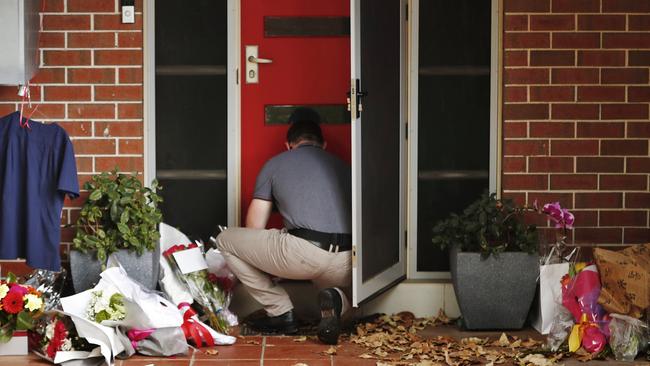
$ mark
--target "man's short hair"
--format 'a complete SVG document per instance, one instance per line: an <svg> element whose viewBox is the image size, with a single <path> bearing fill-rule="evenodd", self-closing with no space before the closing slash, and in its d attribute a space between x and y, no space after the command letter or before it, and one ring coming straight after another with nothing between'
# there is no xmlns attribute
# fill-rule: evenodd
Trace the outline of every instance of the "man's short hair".
<svg viewBox="0 0 650 366"><path fill-rule="evenodd" d="M302 141L311 141L322 145L324 141L321 129L319 125L320 121L320 116L314 109L303 107L295 109L289 118L290 127L287 132L287 143L296 143Z"/></svg>

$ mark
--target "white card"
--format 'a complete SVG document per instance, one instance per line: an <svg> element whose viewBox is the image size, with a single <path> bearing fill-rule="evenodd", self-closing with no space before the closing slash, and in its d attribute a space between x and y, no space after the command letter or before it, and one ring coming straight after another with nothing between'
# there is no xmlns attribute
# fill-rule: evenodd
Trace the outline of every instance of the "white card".
<svg viewBox="0 0 650 366"><path fill-rule="evenodd" d="M201 270L208 268L207 264L203 255L199 248L192 248L172 253L174 258L182 274L186 274Z"/></svg>

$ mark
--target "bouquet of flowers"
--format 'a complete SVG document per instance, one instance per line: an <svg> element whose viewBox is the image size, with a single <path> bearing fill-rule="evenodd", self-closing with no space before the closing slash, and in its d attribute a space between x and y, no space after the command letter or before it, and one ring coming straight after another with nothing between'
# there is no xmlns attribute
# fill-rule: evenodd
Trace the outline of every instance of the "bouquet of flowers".
<svg viewBox="0 0 650 366"><path fill-rule="evenodd" d="M41 314L44 306L42 295L32 287L18 284L15 276L11 272L5 280L0 280L0 342L7 343L12 337L15 330L30 330L33 326L33 320Z"/></svg>
<svg viewBox="0 0 650 366"><path fill-rule="evenodd" d="M228 319L227 308L230 298L230 292L234 283L231 277L221 278L214 274L208 272L206 264L202 254L200 258L203 264L199 266L195 266L189 269L182 264L180 264L177 256L183 251L195 249L200 251L197 244L193 243L186 245L175 245L164 251L163 255L180 281L184 283L194 299L200 306L202 311L207 317L207 321L211 327L220 332L227 334L230 323Z"/></svg>
<svg viewBox="0 0 650 366"><path fill-rule="evenodd" d="M125 297L117 291L111 294L106 291L100 290L98 291L92 291L90 300L86 312L87 319L100 323L104 321L119 321L125 319L126 315L126 310L123 299Z"/></svg>
<svg viewBox="0 0 650 366"><path fill-rule="evenodd" d="M30 348L38 354L51 361L55 359L57 352L82 351L91 351L94 347L88 343L85 339L79 336L71 319L57 312L53 312L51 315L34 327L33 332L30 332Z"/></svg>

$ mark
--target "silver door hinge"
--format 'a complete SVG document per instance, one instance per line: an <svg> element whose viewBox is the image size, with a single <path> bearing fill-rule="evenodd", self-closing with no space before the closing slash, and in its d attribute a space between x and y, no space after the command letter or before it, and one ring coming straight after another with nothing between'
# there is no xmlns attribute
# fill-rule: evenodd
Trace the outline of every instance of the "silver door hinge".
<svg viewBox="0 0 650 366"><path fill-rule="evenodd" d="M408 136L409 132L408 127L409 129L408 122L406 122L405 125L405 139L409 140L408 139Z"/></svg>
<svg viewBox="0 0 650 366"><path fill-rule="evenodd" d="M236 84L239 85L239 70L237 67L236 72Z"/></svg>

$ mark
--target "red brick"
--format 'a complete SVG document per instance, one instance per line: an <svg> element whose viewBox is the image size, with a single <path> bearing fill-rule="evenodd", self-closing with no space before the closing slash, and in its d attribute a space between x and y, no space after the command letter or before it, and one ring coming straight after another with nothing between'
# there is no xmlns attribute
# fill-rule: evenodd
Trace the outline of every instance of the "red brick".
<svg viewBox="0 0 650 366"><path fill-rule="evenodd" d="M91 154L96 155L102 154L103 155L114 155L116 152L116 143L115 139L102 139L95 138L89 139L73 140L75 151L76 154L87 155Z"/></svg>
<svg viewBox="0 0 650 366"><path fill-rule="evenodd" d="M615 192L601 192L585 193L577 192L575 195L575 204L576 208L622 208L622 198L623 194Z"/></svg>
<svg viewBox="0 0 650 366"><path fill-rule="evenodd" d="M579 13L588 12L586 13L596 12L596 13L600 12L600 0L553 0L551 10L555 13Z"/></svg>
<svg viewBox="0 0 650 366"><path fill-rule="evenodd" d="M504 84L548 84L549 80L549 70L540 68L536 69L520 68L514 69L505 69L504 74Z"/></svg>
<svg viewBox="0 0 650 366"><path fill-rule="evenodd" d="M41 32L39 36L39 43L41 48L61 48L65 47L65 34L61 32Z"/></svg>
<svg viewBox="0 0 650 366"><path fill-rule="evenodd" d="M121 23L121 15L115 14L117 15L94 15L94 30L142 30L142 17L140 14L136 14L136 22L132 24L125 24Z"/></svg>
<svg viewBox="0 0 650 366"><path fill-rule="evenodd" d="M530 15L530 30L535 31L540 31L547 30L551 31L566 30L575 30L575 17L572 15Z"/></svg>
<svg viewBox="0 0 650 366"><path fill-rule="evenodd" d="M92 127L90 122L80 122L66 121L64 122L58 122L59 125L64 128L69 135L73 137L84 137L92 135Z"/></svg>
<svg viewBox="0 0 650 366"><path fill-rule="evenodd" d="M527 122L505 122L503 125L503 133L505 138L527 137Z"/></svg>
<svg viewBox="0 0 650 366"><path fill-rule="evenodd" d="M142 48L143 44L142 32L119 32L118 35L118 47L135 47Z"/></svg>
<svg viewBox="0 0 650 366"><path fill-rule="evenodd" d="M502 181L504 189L511 190L544 190L548 189L548 176L543 174L504 174Z"/></svg>
<svg viewBox="0 0 650 366"><path fill-rule="evenodd" d="M648 139L639 140L635 140L627 139L625 140L602 140L601 145L601 155L648 155Z"/></svg>
<svg viewBox="0 0 650 366"><path fill-rule="evenodd" d="M548 144L547 140L504 140L503 147L504 155L516 156L521 155L527 156L530 155L548 155Z"/></svg>
<svg viewBox="0 0 650 366"><path fill-rule="evenodd" d="M598 84L600 79L599 76L599 69L595 68L553 68L551 75L552 84Z"/></svg>
<svg viewBox="0 0 650 366"><path fill-rule="evenodd" d="M647 33L637 32L621 32L619 33L603 33L603 39L602 44L603 48L635 49L638 48L650 48L650 38Z"/></svg>
<svg viewBox="0 0 650 366"><path fill-rule="evenodd" d="M45 86L45 100L52 101L89 101L91 98L91 91L90 87L84 86Z"/></svg>
<svg viewBox="0 0 650 366"><path fill-rule="evenodd" d="M648 68L602 68L602 84L647 84L649 80Z"/></svg>
<svg viewBox="0 0 650 366"><path fill-rule="evenodd" d="M24 112L28 116L36 108L38 109L34 112L32 118L36 120L52 120L50 119L58 120L65 117L65 104L48 104L43 103L39 104L33 104L31 109L26 105Z"/></svg>
<svg viewBox="0 0 650 366"><path fill-rule="evenodd" d="M115 2L111 0L67 0L67 12L90 12L94 13L101 12L109 12L111 13L116 12L115 6Z"/></svg>
<svg viewBox="0 0 650 366"><path fill-rule="evenodd" d="M508 86L504 88L504 100L507 104L507 102L527 102L527 87L523 86Z"/></svg>
<svg viewBox="0 0 650 366"><path fill-rule="evenodd" d="M522 206L526 205L526 193L516 192L510 192L504 191L502 195L502 198L511 199L515 204L519 206Z"/></svg>
<svg viewBox="0 0 650 366"><path fill-rule="evenodd" d="M624 230L624 239L626 244L644 244L650 242L650 228L633 228L625 227Z"/></svg>
<svg viewBox="0 0 650 366"><path fill-rule="evenodd" d="M514 51L509 50L504 53L505 67L520 66L528 66L528 52L524 50L523 52L518 50Z"/></svg>
<svg viewBox="0 0 650 366"><path fill-rule="evenodd" d="M10 103L12 104L0 104L0 116L4 116L8 114L12 113L16 111L16 104L14 103Z"/></svg>
<svg viewBox="0 0 650 366"><path fill-rule="evenodd" d="M606 101L625 101L625 87L621 86L578 86L578 101L583 102Z"/></svg>
<svg viewBox="0 0 650 366"><path fill-rule="evenodd" d="M647 175L635 175L627 174L625 175L600 175L600 181L599 190L647 190Z"/></svg>
<svg viewBox="0 0 650 366"><path fill-rule="evenodd" d="M574 86L530 86L530 101L574 101Z"/></svg>
<svg viewBox="0 0 650 366"><path fill-rule="evenodd" d="M64 10L64 0L47 0L42 2L44 12L63 12Z"/></svg>
<svg viewBox="0 0 650 366"><path fill-rule="evenodd" d="M504 3L505 13L527 13L548 12L550 9L550 0L509 0Z"/></svg>
<svg viewBox="0 0 650 366"><path fill-rule="evenodd" d="M629 50L628 62L629 66L650 66L650 51Z"/></svg>
<svg viewBox="0 0 650 366"><path fill-rule="evenodd" d="M526 157L503 157L503 171L508 173L513 172L526 172Z"/></svg>
<svg viewBox="0 0 650 366"><path fill-rule="evenodd" d="M645 138L650 138L650 122L629 122L627 125L627 137Z"/></svg>
<svg viewBox="0 0 650 366"><path fill-rule="evenodd" d="M91 119L95 118L104 119L108 119L115 118L115 106L112 104L68 104L68 118L76 118Z"/></svg>
<svg viewBox="0 0 650 366"><path fill-rule="evenodd" d="M143 83L143 72L142 68L119 68L119 83L123 84L130 83Z"/></svg>
<svg viewBox="0 0 650 366"><path fill-rule="evenodd" d="M115 34L107 32L77 32L73 33L68 33L68 47L73 48L111 48L115 47Z"/></svg>
<svg viewBox="0 0 650 366"><path fill-rule="evenodd" d="M138 140L134 139L121 139L119 142L119 154L143 154L143 140L139 139Z"/></svg>
<svg viewBox="0 0 650 366"><path fill-rule="evenodd" d="M551 140L551 155L566 155L570 156L585 155L598 155L598 140Z"/></svg>
<svg viewBox="0 0 650 366"><path fill-rule="evenodd" d="M646 0L602 0L602 12L623 13L645 13L650 12L650 1Z"/></svg>
<svg viewBox="0 0 650 366"><path fill-rule="evenodd" d="M578 50L578 66L625 66L625 51L615 51L593 50Z"/></svg>
<svg viewBox="0 0 650 366"><path fill-rule="evenodd" d="M622 228L583 228L579 227L574 230L575 240L576 244L618 244L622 243Z"/></svg>
<svg viewBox="0 0 650 366"><path fill-rule="evenodd" d="M550 177L550 190L594 190L598 188L598 179L596 174L552 174Z"/></svg>
<svg viewBox="0 0 650 366"><path fill-rule="evenodd" d="M602 173L611 172L609 173L623 172L625 163L624 158L610 157L577 157L576 164L576 171L580 173Z"/></svg>
<svg viewBox="0 0 650 366"><path fill-rule="evenodd" d="M581 30L593 31L604 30L626 30L626 15L613 15L609 14L605 15L595 15L591 14L589 15L578 15L578 29Z"/></svg>
<svg viewBox="0 0 650 366"><path fill-rule="evenodd" d="M90 30L90 15L49 15L45 14L47 15L43 15L43 29L48 31L53 30Z"/></svg>
<svg viewBox="0 0 650 366"><path fill-rule="evenodd" d="M577 122L577 137L624 137L625 131L625 124L622 122Z"/></svg>
<svg viewBox="0 0 650 366"><path fill-rule="evenodd" d="M628 86L628 101L633 102L650 102L650 87Z"/></svg>
<svg viewBox="0 0 650 366"><path fill-rule="evenodd" d="M142 51L138 50L96 50L95 53L95 65L142 65Z"/></svg>
<svg viewBox="0 0 650 366"><path fill-rule="evenodd" d="M91 56L90 51L74 50L59 51L49 50L43 51L44 59L43 61L45 66L60 66L83 65L90 65L91 60Z"/></svg>
<svg viewBox="0 0 650 366"><path fill-rule="evenodd" d="M65 68L40 68L32 80L32 82L36 84L57 83L61 83L65 82Z"/></svg>
<svg viewBox="0 0 650 366"><path fill-rule="evenodd" d="M647 220L647 211L600 211L600 226L646 226Z"/></svg>
<svg viewBox="0 0 650 366"><path fill-rule="evenodd" d="M143 91L141 86L95 86L95 100L102 101L119 101L131 101L142 100L142 91Z"/></svg>
<svg viewBox="0 0 650 366"><path fill-rule="evenodd" d="M143 122L134 122L120 121L118 122L95 122L95 136L104 136L104 131L108 132L108 135L104 137L110 136L119 137L143 137Z"/></svg>
<svg viewBox="0 0 650 366"><path fill-rule="evenodd" d="M550 35L547 33L514 32L509 32L504 35L504 48L508 49L527 48L546 48L550 47Z"/></svg>
<svg viewBox="0 0 650 366"><path fill-rule="evenodd" d="M598 226L598 211L580 210L571 211L573 212L575 219L575 223L579 224L579 226L584 227L589 227Z"/></svg>
<svg viewBox="0 0 650 366"><path fill-rule="evenodd" d="M143 117L143 109L141 103L134 103L130 104L118 104L118 119L137 119Z"/></svg>
<svg viewBox="0 0 650 366"><path fill-rule="evenodd" d="M625 208L639 208L648 209L650 206L650 193L646 192L641 192L637 193L631 192L627 192L625 195Z"/></svg>
<svg viewBox="0 0 650 366"><path fill-rule="evenodd" d="M553 33L552 40L552 48L568 48L572 49L579 48L600 48L600 33L572 32L559 32Z"/></svg>
<svg viewBox="0 0 650 366"><path fill-rule="evenodd" d="M530 122L530 137L553 137L574 138L574 122L559 122L556 121L552 122Z"/></svg>
<svg viewBox="0 0 650 366"><path fill-rule="evenodd" d="M108 68L72 68L68 70L68 82L78 84L102 84L104 83L111 84L115 82L115 70Z"/></svg>
<svg viewBox="0 0 650 366"><path fill-rule="evenodd" d="M93 158L91 157L78 157L77 155L76 160L76 164L78 172L92 172L93 170Z"/></svg>
<svg viewBox="0 0 650 366"><path fill-rule="evenodd" d="M528 171L531 172L543 173L547 172L558 173L568 173L573 172L574 166L573 157L530 157L529 162Z"/></svg>
<svg viewBox="0 0 650 366"><path fill-rule="evenodd" d="M9 101L19 101L23 98L17 95L18 88L16 86L0 85L0 101L6 102ZM40 86L30 86L30 94L33 101L39 101L41 98Z"/></svg>
<svg viewBox="0 0 650 366"><path fill-rule="evenodd" d="M575 66L575 51L560 51L532 50L530 53L530 66Z"/></svg>
<svg viewBox="0 0 650 366"><path fill-rule="evenodd" d="M116 167L119 168L119 171L126 172L143 172L143 157L97 157L95 163L97 171L108 171L112 170Z"/></svg>
<svg viewBox="0 0 650 366"><path fill-rule="evenodd" d="M505 15L504 20L504 31L524 31L528 29L528 15Z"/></svg>
<svg viewBox="0 0 650 366"><path fill-rule="evenodd" d="M561 206L569 209L573 208L573 193L547 192L529 192L528 197L528 202L531 206L536 200L538 203L538 205L542 206L546 203L551 202L560 202ZM541 216L545 222L546 220L545 216Z"/></svg>
<svg viewBox="0 0 650 366"><path fill-rule="evenodd" d="M568 103L564 104L553 104L552 107L552 114L551 112L552 119L599 119L599 106L596 104L581 104Z"/></svg>
<svg viewBox="0 0 650 366"><path fill-rule="evenodd" d="M650 173L650 158L639 158L627 157L626 171L629 173Z"/></svg>
<svg viewBox="0 0 650 366"><path fill-rule="evenodd" d="M18 276L23 276L29 274L35 269L29 266L28 266L24 260L0 260L0 265L2 268L4 273L8 273L10 272Z"/></svg>
<svg viewBox="0 0 650 366"><path fill-rule="evenodd" d="M628 16L629 22L629 30L636 30L645 31L650 30L650 15L630 15Z"/></svg>
<svg viewBox="0 0 650 366"><path fill-rule="evenodd" d="M648 119L648 104L633 104L629 103L625 104L620 104L603 104L602 106L601 115L602 119L609 120L634 119Z"/></svg>
<svg viewBox="0 0 650 366"><path fill-rule="evenodd" d="M503 118L506 120L524 120L533 119L537 120L544 119L548 119L549 114L547 109L549 109L547 104L505 104L503 111Z"/></svg>

